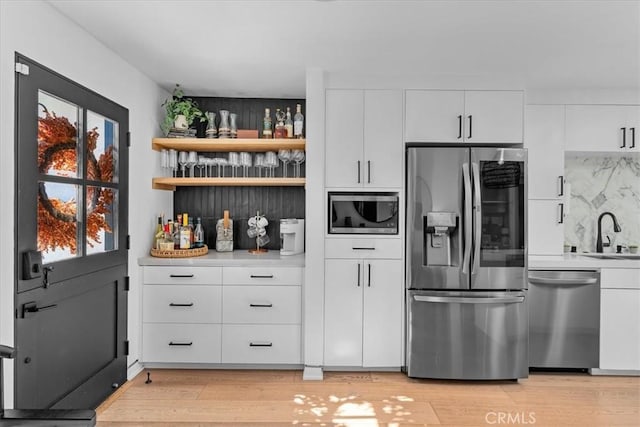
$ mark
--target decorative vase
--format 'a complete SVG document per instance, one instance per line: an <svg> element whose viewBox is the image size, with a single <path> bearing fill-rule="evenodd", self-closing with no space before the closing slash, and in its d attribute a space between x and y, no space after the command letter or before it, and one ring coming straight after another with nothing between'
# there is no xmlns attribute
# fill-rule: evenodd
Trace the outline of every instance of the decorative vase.
<svg viewBox="0 0 640 427"><path fill-rule="evenodd" d="M225 110L221 110L219 111L220 119L220 123L218 128L218 132L219 138L229 138L230 136L229 112L229 111Z"/></svg>
<svg viewBox="0 0 640 427"><path fill-rule="evenodd" d="M187 118L183 115L177 115L174 120L174 128L184 130L188 129L188 125Z"/></svg>
<svg viewBox="0 0 640 427"><path fill-rule="evenodd" d="M208 122L207 127L205 133L207 138L216 138L217 136L217 130L215 124L215 120L216 114L213 112L207 112L206 114Z"/></svg>
<svg viewBox="0 0 640 427"><path fill-rule="evenodd" d="M237 114L233 113L230 113L229 118L230 116L230 137L233 138L237 138Z"/></svg>

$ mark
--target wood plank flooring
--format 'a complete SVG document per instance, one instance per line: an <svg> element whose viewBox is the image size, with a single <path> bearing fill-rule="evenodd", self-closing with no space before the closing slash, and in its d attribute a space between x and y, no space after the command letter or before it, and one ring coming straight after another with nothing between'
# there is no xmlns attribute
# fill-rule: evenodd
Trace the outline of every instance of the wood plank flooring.
<svg viewBox="0 0 640 427"><path fill-rule="evenodd" d="M241 425L262 427L289 425L397 426L414 425L468 426L509 425L562 426L640 426L640 377L607 377L578 374L532 373L527 380L488 382L417 380L400 373L380 372L326 372L324 381L302 381L302 371L240 370L174 370L152 369L143 372L126 384L98 408L98 427L229 426ZM146 385L147 372L151 373L152 383Z"/></svg>

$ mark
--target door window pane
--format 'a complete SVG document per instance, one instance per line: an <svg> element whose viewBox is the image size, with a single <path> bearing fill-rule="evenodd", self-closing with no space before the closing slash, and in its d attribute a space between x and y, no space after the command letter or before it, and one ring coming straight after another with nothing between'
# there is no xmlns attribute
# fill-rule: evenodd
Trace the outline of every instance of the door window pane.
<svg viewBox="0 0 640 427"><path fill-rule="evenodd" d="M77 251L78 245L77 209L81 186L40 181L38 191L38 218L37 222L38 250L42 252L43 263L48 263L74 257L78 255Z"/></svg>
<svg viewBox="0 0 640 427"><path fill-rule="evenodd" d="M524 166L522 162L514 161L497 162L493 161L481 161L480 166L482 225L480 265L487 267L519 267L524 266L525 243L524 238Z"/></svg>
<svg viewBox="0 0 640 427"><path fill-rule="evenodd" d="M106 252L118 249L117 234L117 216L118 202L117 198L118 194L117 190L110 188L87 186L87 191L86 204L87 208L86 243L86 251L87 255Z"/></svg>
<svg viewBox="0 0 640 427"><path fill-rule="evenodd" d="M70 177L78 177L80 173L78 166L78 125L81 115L81 109L75 105L45 92L39 90L38 97L38 169L41 174Z"/></svg>
<svg viewBox="0 0 640 427"><path fill-rule="evenodd" d="M88 110L87 113L87 135L86 139L87 149L87 179L90 180L106 182L117 182L118 140L118 123L103 116Z"/></svg>

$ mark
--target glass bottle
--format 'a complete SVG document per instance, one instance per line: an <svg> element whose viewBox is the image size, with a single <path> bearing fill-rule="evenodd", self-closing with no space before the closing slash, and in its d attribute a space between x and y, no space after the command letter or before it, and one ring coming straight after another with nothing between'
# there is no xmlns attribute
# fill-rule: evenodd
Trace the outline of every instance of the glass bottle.
<svg viewBox="0 0 640 427"><path fill-rule="evenodd" d="M287 107L286 118L285 120L286 138L293 138L293 130L294 126L291 114L290 107Z"/></svg>
<svg viewBox="0 0 640 427"><path fill-rule="evenodd" d="M272 139L272 122L270 114L270 110L269 108L265 108L265 116L263 119L263 123L262 138Z"/></svg>
<svg viewBox="0 0 640 427"><path fill-rule="evenodd" d="M195 246L195 230L193 217L189 217L188 223L190 240L190 248L194 248Z"/></svg>
<svg viewBox="0 0 640 427"><path fill-rule="evenodd" d="M301 139L303 138L304 117L301 112L301 104L297 104L296 107L296 113L294 116L294 138Z"/></svg>
<svg viewBox="0 0 640 427"><path fill-rule="evenodd" d="M163 230L162 217L158 217L157 219L157 223L153 241L153 248L156 249L160 249L160 242L161 242L164 235Z"/></svg>
<svg viewBox="0 0 640 427"><path fill-rule="evenodd" d="M218 138L230 138L229 110L219 110L220 118L220 123L218 129Z"/></svg>
<svg viewBox="0 0 640 427"><path fill-rule="evenodd" d="M179 249L180 247L180 230L182 223L182 215L178 213L176 221L173 223L174 226L172 234L174 243L174 249Z"/></svg>
<svg viewBox="0 0 640 427"><path fill-rule="evenodd" d="M196 224L194 234L194 247L196 248L200 248L204 247L204 232L200 217L199 216L196 220Z"/></svg>
<svg viewBox="0 0 640 427"><path fill-rule="evenodd" d="M207 127L205 132L206 136L206 138L216 138L217 136L217 130L215 124L215 120L216 114L213 112L207 112L206 114L208 122Z"/></svg>
<svg viewBox="0 0 640 427"><path fill-rule="evenodd" d="M180 249L190 249L190 243L191 239L189 226L188 219L188 214L182 214L182 226L180 227L179 238L180 245Z"/></svg>
<svg viewBox="0 0 640 427"><path fill-rule="evenodd" d="M237 138L237 114L233 113L229 113L230 123L230 137L233 138Z"/></svg>
<svg viewBox="0 0 640 427"><path fill-rule="evenodd" d="M275 113L276 121L275 129L274 134L274 138L278 138L278 139L287 137L286 136L286 131L284 121L285 115L283 111L278 108Z"/></svg>

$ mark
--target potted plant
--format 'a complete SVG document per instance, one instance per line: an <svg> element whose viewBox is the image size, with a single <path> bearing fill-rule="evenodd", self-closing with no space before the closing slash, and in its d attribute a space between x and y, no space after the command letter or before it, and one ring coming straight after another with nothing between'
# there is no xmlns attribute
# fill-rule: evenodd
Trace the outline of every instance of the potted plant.
<svg viewBox="0 0 640 427"><path fill-rule="evenodd" d="M197 117L200 122L204 122L208 119L199 108L196 102L190 98L186 98L179 84L176 84L171 97L165 101L162 105L165 109L166 113L164 122L162 123L161 127L165 135L169 134L170 129L174 128L184 130L188 129Z"/></svg>

